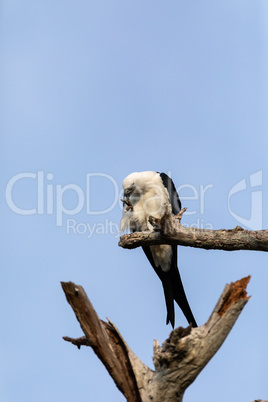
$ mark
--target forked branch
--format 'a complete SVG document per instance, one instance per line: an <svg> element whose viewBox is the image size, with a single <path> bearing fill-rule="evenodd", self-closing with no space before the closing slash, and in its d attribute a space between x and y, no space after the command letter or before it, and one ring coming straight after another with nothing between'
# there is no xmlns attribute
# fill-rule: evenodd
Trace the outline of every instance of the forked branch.
<svg viewBox="0 0 268 402"><path fill-rule="evenodd" d="M130 402L139 401L145 402L182 401L183 395L186 389L194 380L208 362L218 350L226 338L239 315L249 298L245 289L251 277L247 277L226 286L208 321L198 328L189 327L185 329L180 327L172 331L168 339L161 346L154 340L154 353L153 360L155 367L154 371L145 365L130 349L118 330L111 321L105 322L100 320L82 287L70 282L61 284L67 298L80 324L85 336L77 339L67 337L63 338L77 346L85 345L90 346L101 360L114 380L118 388Z"/></svg>

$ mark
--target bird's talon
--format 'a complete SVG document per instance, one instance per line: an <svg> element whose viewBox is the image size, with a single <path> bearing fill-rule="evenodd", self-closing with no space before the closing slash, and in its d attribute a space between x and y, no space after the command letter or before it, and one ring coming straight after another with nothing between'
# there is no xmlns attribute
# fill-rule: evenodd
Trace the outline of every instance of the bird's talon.
<svg viewBox="0 0 268 402"><path fill-rule="evenodd" d="M126 211L132 210L133 212L133 204L128 200L122 199L121 197L121 201L124 202L122 203L127 205Z"/></svg>

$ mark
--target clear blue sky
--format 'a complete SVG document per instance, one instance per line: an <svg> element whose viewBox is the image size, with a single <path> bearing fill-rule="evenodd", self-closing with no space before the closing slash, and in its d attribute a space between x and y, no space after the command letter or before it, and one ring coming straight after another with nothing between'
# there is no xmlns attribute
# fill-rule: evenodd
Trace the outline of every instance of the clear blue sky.
<svg viewBox="0 0 268 402"><path fill-rule="evenodd" d="M78 349L60 339L64 335L78 337L82 334L78 323L62 292L60 281L73 281L83 286L101 318L110 317L135 353L152 368L153 338L163 342L172 328L165 326L165 305L161 285L140 249L129 251L117 247L121 205L117 202L123 177L134 171L155 170L170 173L188 210L183 220L183 224L214 228L232 228L237 225L259 229L268 227L268 135L268 4L266 0L220 1L96 1L56 2L3 0L1 4L0 45L1 67L1 220L2 242L0 308L1 329L0 398L4 402L120 401L124 400L100 362L89 348ZM248 291L252 296L223 346L185 394L185 402L205 400L209 402L246 401L268 397L267 368L268 298L267 294L268 268L267 253L210 251L179 247L179 264L186 292L197 321L201 325L207 320L226 283L252 275ZM182 313L176 309L176 325L187 326Z"/></svg>

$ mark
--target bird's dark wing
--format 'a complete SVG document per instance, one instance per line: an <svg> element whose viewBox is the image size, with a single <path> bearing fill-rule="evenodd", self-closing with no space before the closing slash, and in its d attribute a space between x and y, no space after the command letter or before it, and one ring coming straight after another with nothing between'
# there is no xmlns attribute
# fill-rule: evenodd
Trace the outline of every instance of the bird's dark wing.
<svg viewBox="0 0 268 402"><path fill-rule="evenodd" d="M169 195L170 202L172 207L172 213L175 215L179 213L181 209L181 204L178 193L177 192L174 184L172 180L169 176L164 173L159 173L162 180L163 184L167 190Z"/></svg>
<svg viewBox="0 0 268 402"><path fill-rule="evenodd" d="M181 309L187 320L189 324L191 323L193 327L197 327L197 324L193 315L187 299L181 279L177 264L177 246L172 246L172 256L171 267L169 271L167 272L170 276L172 284L173 296L174 299L177 303Z"/></svg>
<svg viewBox="0 0 268 402"><path fill-rule="evenodd" d="M167 316L166 323L167 325L170 321L172 326L174 329L175 320L173 292L172 287L171 279L170 275L167 275L167 272L162 271L161 267L156 267L155 263L154 262L152 254L149 246L145 246L144 245L143 250L152 266L154 270L160 279L162 283L165 297L167 312Z"/></svg>
<svg viewBox="0 0 268 402"><path fill-rule="evenodd" d="M173 328L175 323L174 304L174 299L181 309L189 323L193 324L193 327L197 327L197 325L187 300L181 279L177 265L177 246L172 246L172 258L170 268L168 271L163 271L160 266L156 267L150 248L151 247L142 247L148 259L161 281L163 286L167 310L167 324L170 322ZM163 183L168 192L173 214L175 215L179 213L181 209L181 203L174 184L171 178L164 173L159 173Z"/></svg>
<svg viewBox="0 0 268 402"><path fill-rule="evenodd" d="M167 310L167 316L166 325L170 322L173 328L175 323L174 300L175 300L181 309L189 323L189 325L191 322L193 327L198 327L192 313L186 297L185 293L180 276L177 266L177 246L172 246L172 258L170 270L165 272L160 267L156 267L153 257L149 246L142 248L156 273L162 282L165 298Z"/></svg>

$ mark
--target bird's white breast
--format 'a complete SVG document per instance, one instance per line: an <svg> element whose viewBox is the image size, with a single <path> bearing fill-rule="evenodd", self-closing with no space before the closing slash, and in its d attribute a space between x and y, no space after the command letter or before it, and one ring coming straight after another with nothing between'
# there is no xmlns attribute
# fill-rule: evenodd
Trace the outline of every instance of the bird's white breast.
<svg viewBox="0 0 268 402"><path fill-rule="evenodd" d="M162 182L162 180L159 174L155 172L143 172L139 173L133 173L123 180L123 189L125 190L134 180L137 190L129 197L129 201L133 204L133 209L127 209L127 205L124 206L120 228L121 232L127 229L141 231L153 229L149 221L149 217L152 216L159 219L167 212L171 213L171 205L170 205L168 193Z"/></svg>
<svg viewBox="0 0 268 402"><path fill-rule="evenodd" d="M133 209L127 209L127 205L124 206L120 228L121 232L127 229L131 231L138 231L153 230L153 228L149 221L149 217L152 216L159 219L166 213L171 213L171 207L167 190L163 184L162 180L159 174L155 172L142 172L140 173L133 173L125 178L123 182L123 189L125 190L134 183L136 187L136 191L129 197L129 201L133 204ZM172 248L168 245L158 245L154 246L150 246L155 265L165 271L169 271L172 255Z"/></svg>

